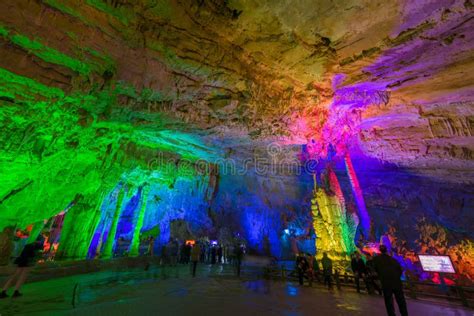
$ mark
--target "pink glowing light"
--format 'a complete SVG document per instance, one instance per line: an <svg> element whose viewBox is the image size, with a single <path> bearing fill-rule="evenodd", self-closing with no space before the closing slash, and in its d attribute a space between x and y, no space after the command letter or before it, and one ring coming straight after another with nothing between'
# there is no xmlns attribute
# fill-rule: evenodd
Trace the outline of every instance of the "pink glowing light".
<svg viewBox="0 0 474 316"><path fill-rule="evenodd" d="M368 237L370 233L370 217L367 210L364 199L362 191L354 168L349 153L346 153L344 159L346 168L351 184L352 190L358 209L358 215L360 219L360 223L364 233L365 237Z"/></svg>
<svg viewBox="0 0 474 316"><path fill-rule="evenodd" d="M331 187L331 188L334 192L336 196L339 200L341 203L341 205L344 205L345 200L344 197L342 190L336 175L332 168L328 168L328 174Z"/></svg>

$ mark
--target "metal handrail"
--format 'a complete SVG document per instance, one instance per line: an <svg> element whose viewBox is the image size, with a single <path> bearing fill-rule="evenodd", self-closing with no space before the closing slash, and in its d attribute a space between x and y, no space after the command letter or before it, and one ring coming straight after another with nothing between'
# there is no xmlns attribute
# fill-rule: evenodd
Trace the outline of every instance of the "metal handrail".
<svg viewBox="0 0 474 316"><path fill-rule="evenodd" d="M439 287L439 284L428 282L422 282L409 280L405 282L405 290L410 297L416 300L418 296L429 296L454 301L460 301L465 307L474 307L474 287L470 286L454 286L446 285L446 287L452 295L448 295L424 291L421 288L425 286L432 287ZM255 277L256 273L260 277L276 280L296 280L298 276L295 269L289 269L284 266L272 265L273 266L259 267L242 266L242 270L244 275ZM72 305L74 309L80 301L80 291L85 291L90 285L105 284L111 281L125 281L130 279L134 279L138 276L127 274L125 275L119 274L100 280L100 282L89 284L75 284L72 295ZM145 279L150 278L155 279L173 277L174 272L173 268L179 270L180 265L172 267L167 265L161 266L162 267L155 271L147 273L147 276L140 276ZM337 288L344 287L355 287L355 276L349 272L343 274L335 273L331 275L335 281ZM123 272L129 272L126 268ZM318 271L319 275L323 271ZM179 272L175 277L179 277ZM115 272L120 272L120 269Z"/></svg>
<svg viewBox="0 0 474 316"><path fill-rule="evenodd" d="M73 290L72 298L72 302L73 310L76 306L76 302L77 290L78 289L79 283L76 283Z"/></svg>
<svg viewBox="0 0 474 316"><path fill-rule="evenodd" d="M474 301L474 297L467 297L465 293L474 293L474 286L445 285L448 293L451 291L457 294L456 296L446 295L428 292L419 290L416 285L423 286L440 287L440 285L432 282L424 282L408 280L402 282L405 284L404 289L409 292L409 296L414 299L418 299L418 295L423 296L427 296L445 299L448 300L453 300L460 301L464 307L474 307L470 301ZM272 276L276 279L281 279L285 280L290 279L297 279L296 270L294 269L286 269L283 265L281 268L275 267L267 267L267 275ZM355 286L355 275L346 272L345 274L333 273L332 276L336 282L338 289L341 285L348 286ZM341 279L344 281L341 283Z"/></svg>

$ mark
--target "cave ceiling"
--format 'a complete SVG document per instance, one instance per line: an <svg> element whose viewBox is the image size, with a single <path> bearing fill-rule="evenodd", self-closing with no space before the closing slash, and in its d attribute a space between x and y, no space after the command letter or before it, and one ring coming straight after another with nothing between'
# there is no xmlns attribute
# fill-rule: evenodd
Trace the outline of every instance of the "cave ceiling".
<svg viewBox="0 0 474 316"><path fill-rule="evenodd" d="M464 181L473 181L474 83L474 4L469 0L408 1L380 0L298 0L206 0L148 0L39 0L0 1L2 32L0 67L69 93L125 82L139 91L159 91L160 97L153 100L121 96L115 110L123 108L162 115L168 119L158 124L135 117L133 123L143 131L152 129L162 137L173 133L198 135L211 150L196 141L175 145L181 148L189 146L206 151L205 156L219 155L228 148L262 146L275 141L288 146L315 143L314 153L322 154L329 143L345 148L358 144L358 152L405 167L437 173L443 168L443 177L458 181L461 173ZM98 67L89 71L48 60L39 48L32 48L20 40L20 34L79 60L96 61L99 65L114 64L108 69ZM101 115L102 121L115 120L114 111ZM91 52L101 52L108 57L103 58Z"/></svg>

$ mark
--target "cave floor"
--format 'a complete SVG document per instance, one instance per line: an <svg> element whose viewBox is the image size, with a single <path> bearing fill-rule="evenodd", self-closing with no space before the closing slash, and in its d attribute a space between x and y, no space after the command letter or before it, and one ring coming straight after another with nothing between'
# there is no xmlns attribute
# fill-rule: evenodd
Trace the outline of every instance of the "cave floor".
<svg viewBox="0 0 474 316"><path fill-rule="evenodd" d="M58 278L26 284L23 289L23 297L14 299L8 298L0 301L0 315L139 315L246 315L386 315L382 297L358 294L351 288L329 291L321 286L302 287L292 282L270 281L263 280L246 268L239 280L233 274L232 267L219 265L211 266L204 265L199 268L197 278L190 278L188 266L164 269L153 267L148 270L114 271L106 271ZM415 300L408 299L409 315L444 315L474 315L473 311L439 302ZM73 294L75 290L74 304L73 308Z"/></svg>

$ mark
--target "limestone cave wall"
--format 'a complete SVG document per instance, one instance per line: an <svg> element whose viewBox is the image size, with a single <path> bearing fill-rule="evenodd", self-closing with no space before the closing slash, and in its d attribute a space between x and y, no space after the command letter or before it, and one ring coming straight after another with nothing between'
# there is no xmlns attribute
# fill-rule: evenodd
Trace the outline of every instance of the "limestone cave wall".
<svg viewBox="0 0 474 316"><path fill-rule="evenodd" d="M343 198L347 214L357 214L360 223L355 242L363 232L366 238L377 239L386 232L400 249L429 252L447 252L425 244L438 242L452 245L465 258L472 257L474 150L473 56L474 34L473 1L467 0L408 1L402 0L299 1L247 0L216 1L169 0L161 1L135 0L19 0L0 3L0 228L10 225L30 229L31 239L46 225L63 225L57 258L90 258L97 255L112 256L121 237L126 243L131 256L140 253L140 237L157 236L156 251L177 233L181 238L205 236L218 239L238 234L247 241L250 251L286 258L299 249L314 251L317 241L311 209L315 186ZM245 174L230 173L221 165L222 159L244 165L247 160L263 157L269 165L291 165L297 169L274 173L250 168ZM303 164L318 161L317 168L301 171ZM337 179L341 191L333 187ZM355 163L346 167L349 158Z"/></svg>

